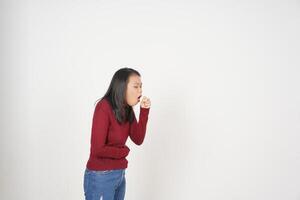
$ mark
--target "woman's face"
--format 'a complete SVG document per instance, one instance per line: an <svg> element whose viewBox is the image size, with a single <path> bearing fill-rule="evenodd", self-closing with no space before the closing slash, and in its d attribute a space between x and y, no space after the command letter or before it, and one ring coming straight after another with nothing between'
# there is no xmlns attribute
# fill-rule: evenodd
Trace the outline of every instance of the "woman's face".
<svg viewBox="0 0 300 200"><path fill-rule="evenodd" d="M142 97L142 84L140 76L136 75L131 75L129 78L128 84L127 85L126 96L126 100L128 105L132 106L137 105L140 100L141 95Z"/></svg>

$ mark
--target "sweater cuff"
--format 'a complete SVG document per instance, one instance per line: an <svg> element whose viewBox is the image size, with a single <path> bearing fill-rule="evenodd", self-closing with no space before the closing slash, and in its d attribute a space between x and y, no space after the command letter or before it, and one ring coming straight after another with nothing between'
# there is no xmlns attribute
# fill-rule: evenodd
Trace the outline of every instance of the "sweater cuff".
<svg viewBox="0 0 300 200"><path fill-rule="evenodd" d="M149 113L150 108L146 108L140 107L140 114L144 115L148 115Z"/></svg>

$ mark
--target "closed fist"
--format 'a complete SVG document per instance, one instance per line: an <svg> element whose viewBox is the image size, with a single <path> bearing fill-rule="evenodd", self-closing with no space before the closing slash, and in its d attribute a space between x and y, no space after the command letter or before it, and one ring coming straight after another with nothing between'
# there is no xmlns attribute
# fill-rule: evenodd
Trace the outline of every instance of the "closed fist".
<svg viewBox="0 0 300 200"><path fill-rule="evenodd" d="M143 108L150 108L151 104L151 103L150 99L145 96L144 95L141 101L140 106Z"/></svg>

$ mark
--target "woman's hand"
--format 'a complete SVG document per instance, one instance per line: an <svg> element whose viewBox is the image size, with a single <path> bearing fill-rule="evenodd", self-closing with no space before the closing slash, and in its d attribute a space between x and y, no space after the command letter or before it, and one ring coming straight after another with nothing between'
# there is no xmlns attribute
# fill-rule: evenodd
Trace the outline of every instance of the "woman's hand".
<svg viewBox="0 0 300 200"><path fill-rule="evenodd" d="M130 150L128 146L124 144L124 145L119 146L120 148L120 157L118 158L124 158L129 154Z"/></svg>
<svg viewBox="0 0 300 200"><path fill-rule="evenodd" d="M145 108L150 108L151 104L151 103L150 99L145 96L144 95L141 101L140 106L140 107Z"/></svg>

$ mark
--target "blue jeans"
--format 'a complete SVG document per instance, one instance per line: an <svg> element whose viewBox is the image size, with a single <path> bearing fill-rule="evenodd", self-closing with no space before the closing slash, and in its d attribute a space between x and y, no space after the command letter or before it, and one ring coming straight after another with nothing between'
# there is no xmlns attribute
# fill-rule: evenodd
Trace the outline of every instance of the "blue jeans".
<svg viewBox="0 0 300 200"><path fill-rule="evenodd" d="M124 200L125 194L126 184L125 173L125 169L109 170L98 171L90 170L86 168L84 174L84 191L85 199L88 200Z"/></svg>

